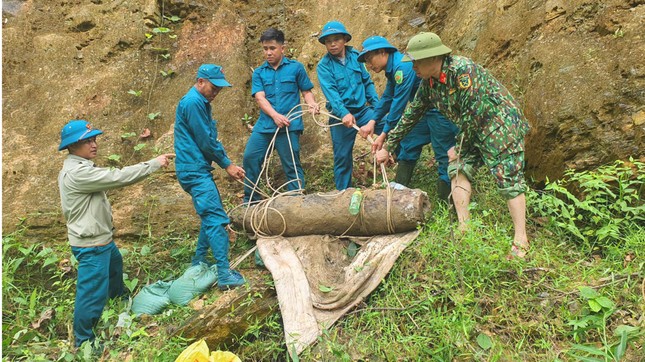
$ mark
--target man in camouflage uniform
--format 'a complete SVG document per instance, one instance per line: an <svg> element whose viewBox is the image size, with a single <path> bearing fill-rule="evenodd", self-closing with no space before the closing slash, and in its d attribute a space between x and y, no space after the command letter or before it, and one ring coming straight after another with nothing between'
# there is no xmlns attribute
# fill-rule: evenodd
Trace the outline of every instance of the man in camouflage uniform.
<svg viewBox="0 0 645 362"><path fill-rule="evenodd" d="M450 161L448 172L451 178L452 195L460 224L460 229L464 230L470 217L468 207L470 201L471 185L477 167L484 164L496 179L498 188L502 196L506 198L514 226L514 239L510 256L524 257L528 250L525 215L526 205L525 195L526 187L523 173L524 161L524 137L530 128L518 103L503 85L482 67L466 57L450 55L451 49L444 45L435 33L420 33L409 41L404 61L412 61L414 70L423 80L413 102L408 107L396 128L389 133L387 142L377 154L378 162L385 162L389 157L389 152L393 152L401 140L423 116L428 109L435 107L462 130L457 136L456 146L448 151Z"/></svg>

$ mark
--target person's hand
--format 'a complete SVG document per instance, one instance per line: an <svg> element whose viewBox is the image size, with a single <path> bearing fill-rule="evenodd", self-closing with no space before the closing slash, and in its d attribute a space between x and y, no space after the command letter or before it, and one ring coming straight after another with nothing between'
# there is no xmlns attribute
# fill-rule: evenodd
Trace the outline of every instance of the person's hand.
<svg viewBox="0 0 645 362"><path fill-rule="evenodd" d="M353 127L356 123L355 117L350 113L349 113L343 117L341 121L347 128L353 128Z"/></svg>
<svg viewBox="0 0 645 362"><path fill-rule="evenodd" d="M389 153L385 148L382 148L376 152L375 155L377 162L377 163L382 164L380 163L385 163L386 165L393 162L393 160Z"/></svg>
<svg viewBox="0 0 645 362"><path fill-rule="evenodd" d="M159 156L156 157L156 160L161 163L161 167L165 167L164 168L168 166L171 159L175 158L175 154L171 153L169 154L163 154Z"/></svg>
<svg viewBox="0 0 645 362"><path fill-rule="evenodd" d="M232 177L237 180L243 180L245 176L245 172L244 169L234 164L230 164L229 166L225 168L226 172Z"/></svg>
<svg viewBox="0 0 645 362"><path fill-rule="evenodd" d="M321 113L320 112L320 108L318 104L316 103L312 103L308 104L309 108L309 112L313 115Z"/></svg>
<svg viewBox="0 0 645 362"><path fill-rule="evenodd" d="M447 152L449 162L451 162L457 159L457 156L456 151L454 146L453 145Z"/></svg>
<svg viewBox="0 0 645 362"><path fill-rule="evenodd" d="M372 154L374 154L378 151L382 149L386 139L387 135L384 131L376 138L372 144Z"/></svg>
<svg viewBox="0 0 645 362"><path fill-rule="evenodd" d="M359 132L360 136L365 139L370 135L374 133L374 130L376 122L375 120L370 120L367 124L361 127L360 126Z"/></svg>
<svg viewBox="0 0 645 362"><path fill-rule="evenodd" d="M276 114L273 118L274 122L278 128L282 128L286 126L289 126L290 124L289 120L285 116L280 114Z"/></svg>

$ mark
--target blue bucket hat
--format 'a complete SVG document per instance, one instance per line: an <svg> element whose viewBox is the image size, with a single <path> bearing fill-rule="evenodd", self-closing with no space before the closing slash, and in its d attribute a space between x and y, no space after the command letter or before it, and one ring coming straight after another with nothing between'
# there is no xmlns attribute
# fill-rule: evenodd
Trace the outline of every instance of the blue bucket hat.
<svg viewBox="0 0 645 362"><path fill-rule="evenodd" d="M93 129L89 122L82 120L71 120L62 128L61 133L61 142L59 146L58 150L61 151L65 149L69 146L73 144L82 140L94 137L103 133L102 131L97 129Z"/></svg>
<svg viewBox="0 0 645 362"><path fill-rule="evenodd" d="M209 80L214 86L219 87L231 87L230 83L226 81L224 74L222 70L222 67L214 64L202 64L197 73L197 79L201 78Z"/></svg>
<svg viewBox="0 0 645 362"><path fill-rule="evenodd" d="M358 61L364 63L366 59L364 59L366 54L371 51L380 49L384 49L389 52L397 51L397 48L391 45L387 40L387 39L381 36L371 36L365 40L362 44L363 48L358 57Z"/></svg>
<svg viewBox="0 0 645 362"><path fill-rule="evenodd" d="M321 44L324 44L324 38L330 35L337 34L341 34L345 35L349 38L347 41L351 40L352 38L351 34L348 33L345 27L341 22L337 21L331 21L326 23L323 28L321 34L318 39Z"/></svg>

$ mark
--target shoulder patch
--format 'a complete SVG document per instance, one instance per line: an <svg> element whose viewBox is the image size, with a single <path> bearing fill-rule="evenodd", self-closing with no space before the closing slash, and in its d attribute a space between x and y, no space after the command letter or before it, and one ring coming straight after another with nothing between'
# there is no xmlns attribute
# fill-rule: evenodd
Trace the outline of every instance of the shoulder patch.
<svg viewBox="0 0 645 362"><path fill-rule="evenodd" d="M458 80L459 88L461 89L465 89L469 88L472 84L472 81L470 75L471 74L465 73L458 76Z"/></svg>
<svg viewBox="0 0 645 362"><path fill-rule="evenodd" d="M402 70L398 70L397 72L396 70L394 77L396 84L401 84L403 80L403 72Z"/></svg>

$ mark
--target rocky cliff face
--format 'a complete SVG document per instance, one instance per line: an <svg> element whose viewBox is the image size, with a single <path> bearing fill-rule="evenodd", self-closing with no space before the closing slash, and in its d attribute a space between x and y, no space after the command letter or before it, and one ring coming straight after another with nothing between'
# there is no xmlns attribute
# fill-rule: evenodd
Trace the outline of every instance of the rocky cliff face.
<svg viewBox="0 0 645 362"><path fill-rule="evenodd" d="M386 1L363 4L347 0L295 1L267 1L150 0L146 1L108 0L77 1L3 0L3 231L13 230L20 220L64 241L65 231L60 214L56 177L65 154L56 152L60 128L70 119L85 118L106 133L101 137L98 164L120 166L149 159L158 151L171 151L175 104L193 83L196 70L201 63L221 63L234 87L223 92L214 102L215 116L219 121L220 137L233 160L239 163L248 134L240 121L245 114L256 117L259 111L250 96L250 71L263 60L257 38L269 25L281 28L287 34L289 54L304 63L316 85L315 65L325 50L315 39L324 22L335 18L344 22L354 37L350 44L359 48L363 39L374 34L384 35L402 50L410 37L420 31L435 31L458 54L468 56L490 69L521 102L533 129L527 140L527 172L536 182L559 176L566 167L587 168L617 159L643 157L645 124L645 43L644 34L645 0L585 1L581 0L413 1ZM155 233L166 233L196 222L189 197L179 188L172 172L163 173L139 185L110 193L121 234L137 234L151 226ZM303 139L303 164L312 168L330 154L328 134L311 122ZM234 202L241 186L230 181L220 172L215 176L225 197ZM136 139L147 128L153 136ZM377 83L382 90L383 78L379 74ZM317 99L322 100L322 93L316 88ZM135 151L138 144L146 144L145 148Z"/></svg>

